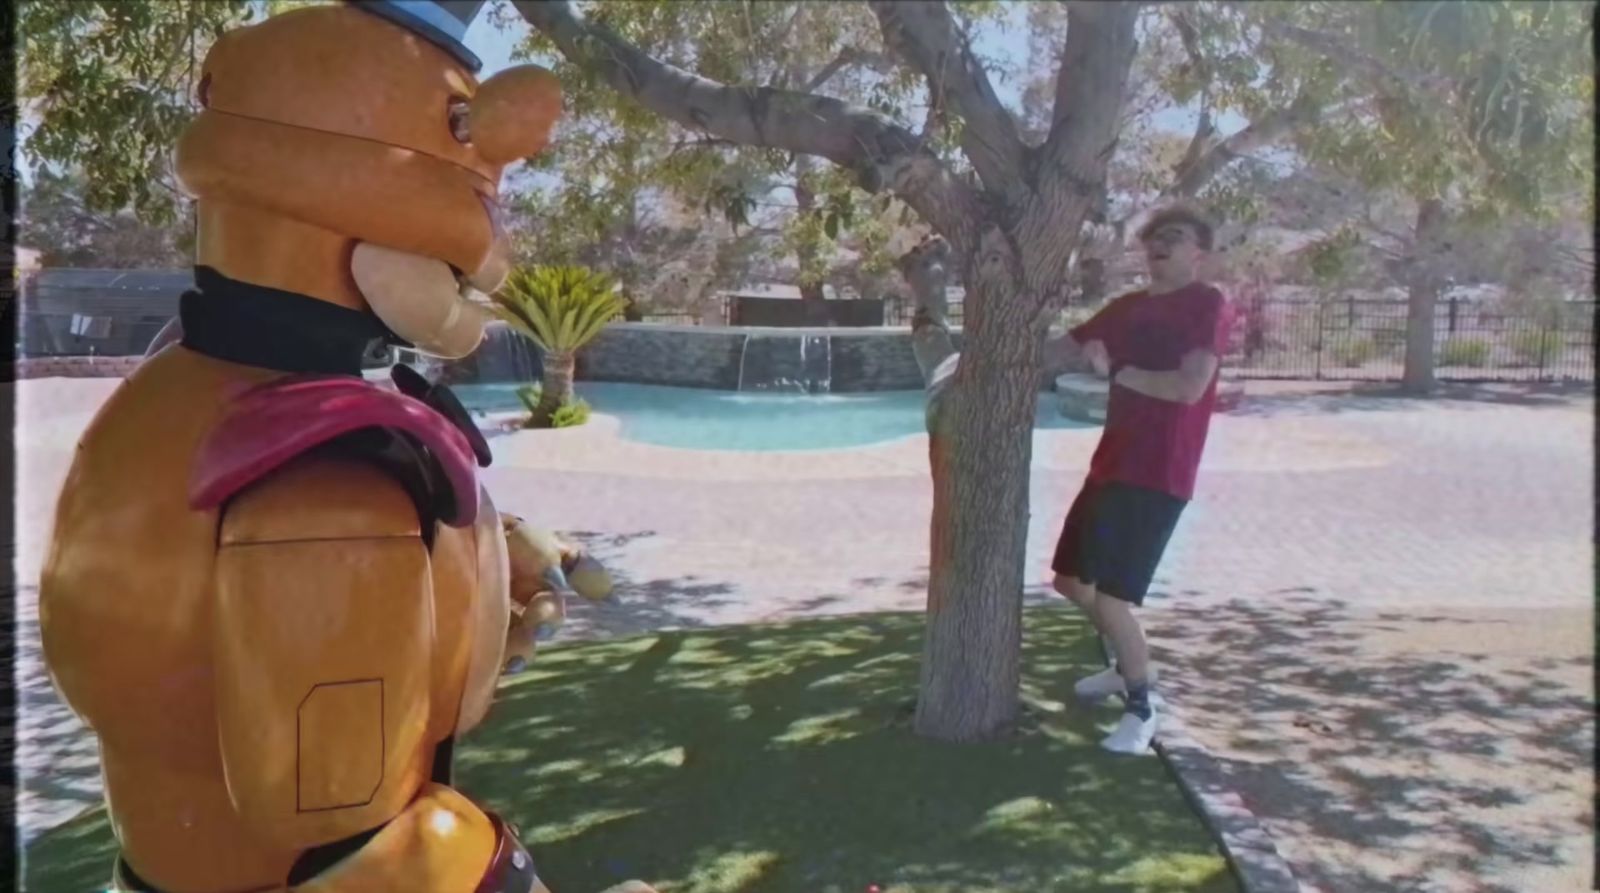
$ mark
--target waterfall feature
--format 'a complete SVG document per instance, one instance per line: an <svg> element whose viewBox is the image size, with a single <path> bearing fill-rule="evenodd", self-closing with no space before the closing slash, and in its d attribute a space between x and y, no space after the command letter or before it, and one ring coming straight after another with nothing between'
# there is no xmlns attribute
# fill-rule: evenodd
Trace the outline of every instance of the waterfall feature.
<svg viewBox="0 0 1600 893"><path fill-rule="evenodd" d="M767 334L746 334L741 354L738 381L738 391L783 391L812 394L830 392L832 376L831 336L801 333Z"/></svg>
<svg viewBox="0 0 1600 893"><path fill-rule="evenodd" d="M481 382L537 382L542 374L542 362L537 346L506 323L497 321L487 327L485 341L473 355L477 369L476 381Z"/></svg>
<svg viewBox="0 0 1600 893"><path fill-rule="evenodd" d="M803 376L802 381L805 393L827 393L831 391L832 368L832 338L827 335L805 335L800 340L801 365Z"/></svg>
<svg viewBox="0 0 1600 893"><path fill-rule="evenodd" d="M437 383L441 377L445 366L444 361L432 356L424 354L412 349L398 348L392 351L392 363L406 365L418 373L430 383Z"/></svg>
<svg viewBox="0 0 1600 893"><path fill-rule="evenodd" d="M737 391L744 391L745 365L749 346L750 336L747 332L744 337L741 347L739 367L736 388Z"/></svg>

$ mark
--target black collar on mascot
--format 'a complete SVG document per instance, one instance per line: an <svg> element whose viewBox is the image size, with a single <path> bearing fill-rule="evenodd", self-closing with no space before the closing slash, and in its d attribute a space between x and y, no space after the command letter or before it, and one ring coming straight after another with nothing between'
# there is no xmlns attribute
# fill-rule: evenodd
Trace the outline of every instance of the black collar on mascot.
<svg viewBox="0 0 1600 893"><path fill-rule="evenodd" d="M293 373L361 375L363 358L375 341L404 344L373 315L292 292L255 285L228 278L211 267L195 267L195 289L181 295L179 310L185 348L225 361Z"/></svg>

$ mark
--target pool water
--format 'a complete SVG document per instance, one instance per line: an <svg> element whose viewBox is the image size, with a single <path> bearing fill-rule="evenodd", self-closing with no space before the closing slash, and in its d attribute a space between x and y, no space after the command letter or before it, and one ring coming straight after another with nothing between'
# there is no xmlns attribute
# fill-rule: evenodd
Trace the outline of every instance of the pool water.
<svg viewBox="0 0 1600 893"><path fill-rule="evenodd" d="M580 381L575 391L596 412L619 418L624 439L654 445L701 450L757 451L766 450L820 450L864 446L924 433L924 392L908 391L811 395L763 392L734 392L663 386ZM492 413L523 410L515 392L519 384L462 385L453 389L466 407L473 412ZM1064 418L1056 408L1053 394L1042 393L1036 413L1036 429L1078 429L1092 426Z"/></svg>

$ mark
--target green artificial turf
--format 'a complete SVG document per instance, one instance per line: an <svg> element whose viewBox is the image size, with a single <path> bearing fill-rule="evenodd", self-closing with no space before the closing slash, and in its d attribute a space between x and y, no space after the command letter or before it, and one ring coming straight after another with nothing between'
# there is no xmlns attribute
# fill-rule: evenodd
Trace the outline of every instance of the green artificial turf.
<svg viewBox="0 0 1600 893"><path fill-rule="evenodd" d="M1054 607L1027 610L1023 689L1028 714L1018 734L1001 743L957 746L913 736L907 712L915 692L923 622L919 615L874 615L649 636L548 648L526 673L507 679L488 721L461 744L456 763L459 787L519 824L542 877L555 893L592 893L619 881L638 877L669 893L784 891L861 893L876 884L883 893L1013 891L1236 891L1237 885L1212 841L1157 758L1118 757L1098 750L1097 742L1118 716L1113 706L1089 709L1070 702L1071 681L1097 667L1094 641L1073 613ZM42 837L27 853L30 893L102 890L114 852L104 814L98 809Z"/></svg>

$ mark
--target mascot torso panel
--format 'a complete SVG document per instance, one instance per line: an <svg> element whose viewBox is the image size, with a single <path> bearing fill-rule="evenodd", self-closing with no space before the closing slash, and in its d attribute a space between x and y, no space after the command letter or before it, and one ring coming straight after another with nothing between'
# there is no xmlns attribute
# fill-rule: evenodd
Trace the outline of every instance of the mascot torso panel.
<svg viewBox="0 0 1600 893"><path fill-rule="evenodd" d="M144 363L110 399L84 435L58 505L54 543L41 579L40 606L45 653L61 691L98 734L113 822L127 857L153 874L203 890L280 884L299 851L289 844L269 842L240 824L219 749L215 634L218 552L223 531L218 511L194 511L187 502L194 455L237 394L280 373L222 362L173 346ZM428 664L425 731L407 755L390 758L405 788L421 786L436 743L481 716L497 676L508 608L503 541L481 535L483 525L455 528L440 525L423 570L434 598ZM252 516L271 520L273 499L292 494L297 468L286 468L252 492ZM403 500L387 508L415 528L415 508ZM482 512L497 532L497 515L486 499ZM277 514L291 517L295 507L286 504Z"/></svg>

